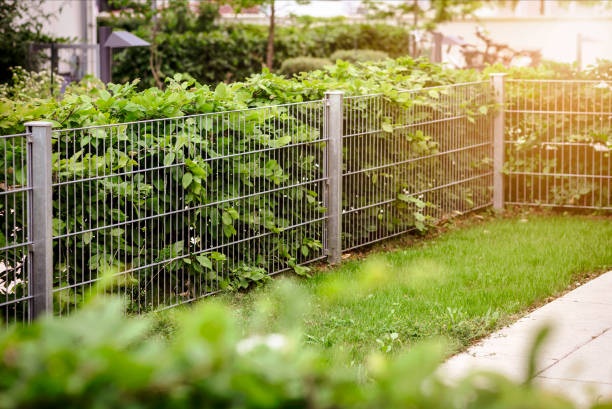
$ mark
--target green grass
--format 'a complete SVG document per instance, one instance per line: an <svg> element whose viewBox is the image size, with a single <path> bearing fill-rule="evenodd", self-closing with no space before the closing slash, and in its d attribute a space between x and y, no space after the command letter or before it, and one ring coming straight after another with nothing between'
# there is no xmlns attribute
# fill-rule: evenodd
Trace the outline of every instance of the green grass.
<svg viewBox="0 0 612 409"><path fill-rule="evenodd" d="M349 359L359 362L374 348L393 353L421 340L442 336L449 340L451 351L456 351L514 319L522 312L565 290L588 272L600 271L612 265L612 219L576 216L528 215L509 219L494 219L473 224L466 228L456 228L414 246L371 255L362 259L348 260L338 267L317 274L311 279L289 279L293 284L291 291L284 290L286 278L244 294L228 294L218 297L229 303L235 311L245 332L273 331L281 325L301 324L307 342L342 351ZM173 312L160 315L160 329L171 327Z"/></svg>

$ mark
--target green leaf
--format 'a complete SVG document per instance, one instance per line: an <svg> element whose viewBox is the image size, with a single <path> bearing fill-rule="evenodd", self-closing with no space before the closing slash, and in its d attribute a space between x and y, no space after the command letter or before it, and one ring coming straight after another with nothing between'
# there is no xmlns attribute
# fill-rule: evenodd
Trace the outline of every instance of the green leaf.
<svg viewBox="0 0 612 409"><path fill-rule="evenodd" d="M222 216L222 221L224 225L233 225L233 220L234 220L231 215L227 211L223 211Z"/></svg>
<svg viewBox="0 0 612 409"><path fill-rule="evenodd" d="M215 91L215 97L219 98L220 99L224 99L228 97L229 95L227 87L224 83L219 83L216 88Z"/></svg>
<svg viewBox="0 0 612 409"><path fill-rule="evenodd" d="M190 185L191 184L193 179L193 175L190 173L185 173L183 176L182 181L182 185L184 189L187 189Z"/></svg>
<svg viewBox="0 0 612 409"><path fill-rule="evenodd" d="M174 152L170 152L164 157L164 161L163 162L164 166L168 166L172 164L174 162L176 155Z"/></svg>
<svg viewBox="0 0 612 409"><path fill-rule="evenodd" d="M91 232L85 232L82 237L84 244L90 244L93 237L93 233Z"/></svg>
<svg viewBox="0 0 612 409"><path fill-rule="evenodd" d="M223 230L224 234L226 237L230 237L237 233L236 229L233 226L233 225L224 224L223 226Z"/></svg>
<svg viewBox="0 0 612 409"><path fill-rule="evenodd" d="M53 229L53 233L54 235L58 235L64 233L65 226L66 226L65 222L57 218L54 218L52 222Z"/></svg>
<svg viewBox="0 0 612 409"><path fill-rule="evenodd" d="M404 194L397 194L397 199L404 202L409 203L415 204L419 209L421 209L427 206L427 204L421 200L413 196L411 196Z"/></svg>
<svg viewBox="0 0 612 409"><path fill-rule="evenodd" d="M394 129L392 124L387 122L383 122L382 125L382 130L385 132L389 133L393 133L393 131Z"/></svg>
<svg viewBox="0 0 612 409"><path fill-rule="evenodd" d="M226 211L232 218L233 219L235 220L239 218L239 213L233 208L227 208Z"/></svg>
<svg viewBox="0 0 612 409"><path fill-rule="evenodd" d="M311 269L310 268L305 266L301 266L296 264L296 265L293 266L294 271L297 275L309 277Z"/></svg>
<svg viewBox="0 0 612 409"><path fill-rule="evenodd" d="M222 253L213 251L213 252L210 253L210 258L216 261L224 261L226 260L226 256L223 254Z"/></svg>
<svg viewBox="0 0 612 409"><path fill-rule="evenodd" d="M115 229L111 229L111 235L115 237L118 237L124 234L125 232L125 230L120 228L113 228Z"/></svg>
<svg viewBox="0 0 612 409"><path fill-rule="evenodd" d="M487 115L488 111L488 107L484 105L479 107L479 112L484 115Z"/></svg>
<svg viewBox="0 0 612 409"><path fill-rule="evenodd" d="M197 258L196 259L200 265L207 269L212 270L212 263L210 259L204 255L199 255L195 257Z"/></svg>

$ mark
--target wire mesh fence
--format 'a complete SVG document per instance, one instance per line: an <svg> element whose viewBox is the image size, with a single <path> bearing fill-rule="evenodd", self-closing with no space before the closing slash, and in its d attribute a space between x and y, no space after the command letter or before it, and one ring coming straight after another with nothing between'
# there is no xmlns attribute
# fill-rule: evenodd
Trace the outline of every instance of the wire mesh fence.
<svg viewBox="0 0 612 409"><path fill-rule="evenodd" d="M594 81L526 80L508 80L506 88L505 135L506 153L504 172L507 176L505 196L507 204L514 204L601 209L612 210L612 162L610 156L612 149L612 82Z"/></svg>
<svg viewBox="0 0 612 409"><path fill-rule="evenodd" d="M345 99L345 119L344 130L345 168L343 174L344 203L343 220L343 249L351 249L415 229L423 229L425 223L447 218L491 204L492 169L491 165L492 147L491 123L494 101L488 82L477 82L402 92L394 102L383 95L349 97Z"/></svg>
<svg viewBox="0 0 612 409"><path fill-rule="evenodd" d="M324 105L322 101L304 103L116 125L56 131L57 178L54 182L54 251L55 255L54 288L57 313L63 314L76 307L87 294L96 291L123 294L129 311L136 312L185 303L230 286L244 286L290 268L303 273L303 264L323 257L323 224L326 217L323 202L325 139L323 133Z"/></svg>
<svg viewBox="0 0 612 409"><path fill-rule="evenodd" d="M501 208L505 188L505 203L611 209L612 95L609 82L508 80L497 76L494 83L483 81L399 92L391 97L380 94L344 97L338 92L328 93L324 100L181 117L52 131L49 124L30 123L31 133L0 136L0 312L5 322L27 321L40 310L63 315L78 307L89 294L120 294L129 312L136 313L183 304L224 289L244 288L286 269L306 275L305 264L328 257L331 262L340 260L340 253L493 204ZM506 180L503 190L501 177L502 164ZM505 109L498 108L505 91Z"/></svg>
<svg viewBox="0 0 612 409"><path fill-rule="evenodd" d="M30 273L30 265L28 261L29 246L33 243L30 240L28 217L30 212L31 186L29 178L29 156L28 133L0 136L0 314L5 323L29 321L29 302L31 298L28 285Z"/></svg>

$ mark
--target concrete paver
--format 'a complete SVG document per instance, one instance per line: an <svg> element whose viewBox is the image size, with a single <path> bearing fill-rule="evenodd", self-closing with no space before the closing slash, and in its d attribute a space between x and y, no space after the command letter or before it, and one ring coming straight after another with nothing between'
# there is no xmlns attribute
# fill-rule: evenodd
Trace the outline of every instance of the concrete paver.
<svg viewBox="0 0 612 409"><path fill-rule="evenodd" d="M596 303L612 305L612 274L607 273L594 280L592 280L579 287L567 294L564 298L571 300L576 300L584 302Z"/></svg>
<svg viewBox="0 0 612 409"><path fill-rule="evenodd" d="M511 325L491 335L466 351L451 358L439 370L450 379L463 376L472 370L487 370L501 373L514 380L521 381L525 379L528 352L537 331L544 326L548 325L552 327L552 331L542 348L536 368L537 374L535 381L547 389L564 394L579 405L584 406L603 400L612 400L612 271L591 281L527 315Z"/></svg>

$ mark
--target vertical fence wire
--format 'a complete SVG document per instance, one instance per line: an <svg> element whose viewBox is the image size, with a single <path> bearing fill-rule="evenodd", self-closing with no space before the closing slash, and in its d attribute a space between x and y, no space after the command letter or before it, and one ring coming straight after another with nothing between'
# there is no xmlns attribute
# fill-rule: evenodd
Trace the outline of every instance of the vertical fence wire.
<svg viewBox="0 0 612 409"><path fill-rule="evenodd" d="M70 312L90 294L121 294L129 311L136 313L185 303L228 287L241 288L288 268L305 274L304 264L323 258L323 230L326 217L323 202L324 170L323 101L303 103L97 127L55 131L56 177L53 184L54 205L55 307L60 315Z"/></svg>
<svg viewBox="0 0 612 409"><path fill-rule="evenodd" d="M348 250L416 229L423 229L425 223L435 222L490 205L492 201L491 191L492 177L491 161L492 153L491 115L494 108L494 99L487 81L401 92L395 101L381 94L345 98L345 119L344 130L345 167L343 175L344 204L343 217L343 249Z"/></svg>
<svg viewBox="0 0 612 409"><path fill-rule="evenodd" d="M15 322L27 322L29 315L28 304L32 298L29 289L30 266L28 256L29 246L31 245L28 222L30 211L30 204L32 188L29 182L30 151L27 139L29 134L23 133L10 135L0 136L0 309L1 321L6 325Z"/></svg>
<svg viewBox="0 0 612 409"><path fill-rule="evenodd" d="M612 167L610 156L612 152L612 82L569 80L508 80L507 85L505 136L506 152L505 172L507 179L505 197L508 204L612 210L612 195L611 191Z"/></svg>

